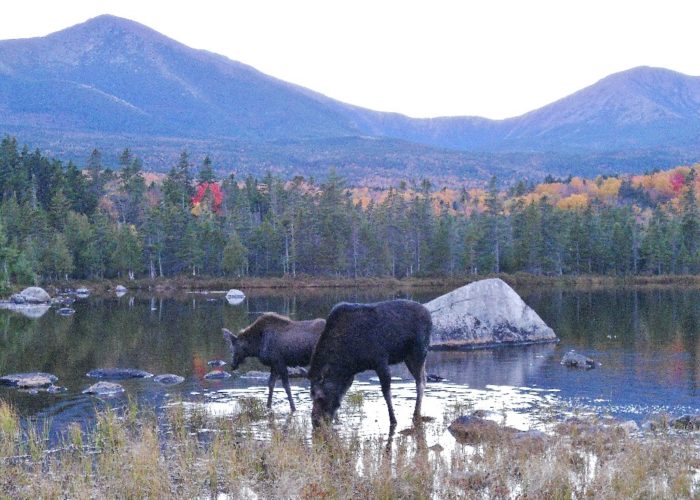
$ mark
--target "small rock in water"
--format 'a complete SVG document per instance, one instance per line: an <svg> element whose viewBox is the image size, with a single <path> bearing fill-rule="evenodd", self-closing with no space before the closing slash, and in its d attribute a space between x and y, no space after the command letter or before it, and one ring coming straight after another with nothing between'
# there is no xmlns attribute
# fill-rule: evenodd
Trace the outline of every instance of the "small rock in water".
<svg viewBox="0 0 700 500"><path fill-rule="evenodd" d="M75 293L80 298L87 298L90 294L90 293L89 289L85 288L78 288Z"/></svg>
<svg viewBox="0 0 700 500"><path fill-rule="evenodd" d="M20 388L37 388L51 385L58 380L58 377L52 374L40 372L33 372L31 373L24 373L12 374L0 377L0 385L5 385Z"/></svg>
<svg viewBox="0 0 700 500"><path fill-rule="evenodd" d="M62 386L50 385L50 386L46 388L46 392L47 392L51 394L56 394L64 392L68 391L67 390L67 388Z"/></svg>
<svg viewBox="0 0 700 500"><path fill-rule="evenodd" d="M228 303L232 305L237 305L242 303L245 299L245 295L242 291L235 289L231 289L226 293L225 297Z"/></svg>
<svg viewBox="0 0 700 500"><path fill-rule="evenodd" d="M441 382L446 380L445 378L438 375L432 374L428 374L426 378L427 380L427 382Z"/></svg>
<svg viewBox="0 0 700 500"><path fill-rule="evenodd" d="M72 305L75 301L75 298L71 296L60 296L62 297L58 297L58 304L62 307L68 307Z"/></svg>
<svg viewBox="0 0 700 500"><path fill-rule="evenodd" d="M114 396L120 394L124 392L124 388L120 385L115 383L102 381L97 383L82 391L83 394L91 394L103 396Z"/></svg>
<svg viewBox="0 0 700 500"><path fill-rule="evenodd" d="M19 294L14 294L10 297L10 301L15 304L25 304L28 302L27 301L23 295Z"/></svg>
<svg viewBox="0 0 700 500"><path fill-rule="evenodd" d="M269 373L258 371L253 370L243 373L240 378L249 379L266 379L269 377Z"/></svg>
<svg viewBox="0 0 700 500"><path fill-rule="evenodd" d="M692 415L685 415L671 420L670 426L676 429L687 430L700 430L700 415L690 416Z"/></svg>
<svg viewBox="0 0 700 500"><path fill-rule="evenodd" d="M105 369L98 369L92 370L86 374L88 377L102 379L112 379L117 380L133 378L149 378L153 376L151 373L141 370L126 368L109 368Z"/></svg>
<svg viewBox="0 0 700 500"><path fill-rule="evenodd" d="M185 379L181 376L172 374L162 374L154 377L153 380L158 383L165 385L174 385L182 383Z"/></svg>
<svg viewBox="0 0 700 500"><path fill-rule="evenodd" d="M226 365L226 361L218 359L213 359L215 360L210 360L206 363L210 366L215 367L220 367Z"/></svg>
<svg viewBox="0 0 700 500"><path fill-rule="evenodd" d="M75 310L71 308L67 307L62 307L57 310L57 314L63 316L69 316L74 314Z"/></svg>
<svg viewBox="0 0 700 500"><path fill-rule="evenodd" d="M227 372L220 370L214 370L204 375L204 378L208 380L219 380L226 379L231 377L231 374Z"/></svg>
<svg viewBox="0 0 700 500"><path fill-rule="evenodd" d="M577 353L572 350L565 354L560 363L565 366L570 367L582 369L590 369L596 367L596 362L589 358L583 355Z"/></svg>

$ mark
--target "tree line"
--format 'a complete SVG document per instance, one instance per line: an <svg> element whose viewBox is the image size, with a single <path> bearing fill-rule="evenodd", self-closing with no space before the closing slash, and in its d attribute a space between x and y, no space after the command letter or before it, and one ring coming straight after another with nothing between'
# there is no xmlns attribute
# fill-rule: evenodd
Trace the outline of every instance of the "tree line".
<svg viewBox="0 0 700 500"><path fill-rule="evenodd" d="M347 186L347 180L332 169L321 183L299 177L287 181L275 176L217 179L208 157L195 167L185 151L161 182L146 182L141 161L125 148L114 171L103 166L99 150L92 153L84 170L19 146L15 138L5 137L0 145L0 281L3 286L71 279L86 279L191 276L247 276L432 277L524 272L551 275L603 274L609 275L697 273L700 269L700 226L695 187L695 169L688 170L678 203L658 203L641 207L621 191L614 203L596 202L573 209L560 208L543 197L529 202L519 185L517 194L499 191L495 178L488 184L481 201L459 200L465 210L456 210L448 203L438 202L430 182L391 188L380 202L357 203ZM216 182L217 190L206 190L196 207L192 207L196 187Z"/></svg>

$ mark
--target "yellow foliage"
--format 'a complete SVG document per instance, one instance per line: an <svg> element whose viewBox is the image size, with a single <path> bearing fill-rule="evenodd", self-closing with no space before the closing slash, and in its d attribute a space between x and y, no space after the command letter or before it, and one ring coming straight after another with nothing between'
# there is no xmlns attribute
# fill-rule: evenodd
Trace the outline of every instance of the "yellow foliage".
<svg viewBox="0 0 700 500"><path fill-rule="evenodd" d="M583 193L573 194L569 196L558 201L556 205L558 208L566 210L576 210L583 209L587 207L589 203L589 199L587 194Z"/></svg>
<svg viewBox="0 0 700 500"><path fill-rule="evenodd" d="M547 183L537 185L535 189L535 193L548 198L552 200L557 200L561 198L565 193L567 189L567 185L563 183Z"/></svg>
<svg viewBox="0 0 700 500"><path fill-rule="evenodd" d="M582 193L586 191L588 183L587 184L586 180L579 177L573 177L569 185L570 190L576 193Z"/></svg>
<svg viewBox="0 0 700 500"><path fill-rule="evenodd" d="M598 190L600 198L604 201L612 202L613 200L617 198L622 181L618 178L608 178L603 181Z"/></svg>

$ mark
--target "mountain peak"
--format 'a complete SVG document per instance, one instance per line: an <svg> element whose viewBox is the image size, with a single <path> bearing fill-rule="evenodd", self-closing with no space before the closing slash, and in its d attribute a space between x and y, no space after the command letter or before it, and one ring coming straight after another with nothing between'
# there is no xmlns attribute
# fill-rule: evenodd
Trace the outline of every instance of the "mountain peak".
<svg viewBox="0 0 700 500"><path fill-rule="evenodd" d="M177 42L146 26L135 21L108 14L103 14L49 35L45 38L57 41L66 41L78 43L83 43L86 41L96 41L100 39L120 37L135 38L145 39L151 41L159 40L173 43Z"/></svg>
<svg viewBox="0 0 700 500"><path fill-rule="evenodd" d="M607 82L615 84L636 84L649 85L670 84L683 84L694 79L699 79L700 77L691 76L675 71L664 68L647 66L639 66L633 68L612 74L599 81L599 83Z"/></svg>

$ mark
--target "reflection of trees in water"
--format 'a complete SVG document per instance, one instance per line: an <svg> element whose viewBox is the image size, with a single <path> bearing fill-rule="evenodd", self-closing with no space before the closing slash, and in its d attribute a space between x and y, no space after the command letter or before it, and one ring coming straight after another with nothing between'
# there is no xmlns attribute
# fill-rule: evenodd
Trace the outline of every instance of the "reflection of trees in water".
<svg viewBox="0 0 700 500"><path fill-rule="evenodd" d="M537 293L523 297L555 331L562 341L562 345L580 350L593 350L604 353L609 352L624 359L616 359L606 366L606 370L623 370L633 365L638 380L653 380L678 385L679 381L685 382L691 392L695 392L700 381L700 291L682 288L641 288L629 289L617 288L591 291L565 291L561 302L552 299L551 294Z"/></svg>
<svg viewBox="0 0 700 500"><path fill-rule="evenodd" d="M500 385L523 386L537 374L545 364L551 363L556 349L556 344L540 344L516 347L512 346L490 349L481 349L465 351L431 351L428 356L426 367L428 373L434 373L448 379L451 383L466 384L475 388L482 388L488 385Z"/></svg>

